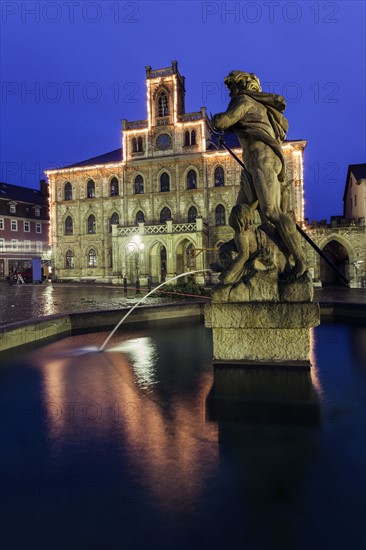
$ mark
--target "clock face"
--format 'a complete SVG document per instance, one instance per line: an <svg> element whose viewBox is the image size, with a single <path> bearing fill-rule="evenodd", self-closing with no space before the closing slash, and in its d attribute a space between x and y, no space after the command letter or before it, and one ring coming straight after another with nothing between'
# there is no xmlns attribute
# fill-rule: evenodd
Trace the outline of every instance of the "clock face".
<svg viewBox="0 0 366 550"><path fill-rule="evenodd" d="M170 135L166 133L161 133L156 139L156 147L161 150L166 150L171 148L172 141Z"/></svg>

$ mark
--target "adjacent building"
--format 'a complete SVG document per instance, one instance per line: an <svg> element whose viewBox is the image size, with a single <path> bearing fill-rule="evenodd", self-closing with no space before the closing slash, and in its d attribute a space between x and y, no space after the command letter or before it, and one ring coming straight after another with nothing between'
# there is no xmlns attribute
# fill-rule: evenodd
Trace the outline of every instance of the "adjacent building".
<svg viewBox="0 0 366 550"><path fill-rule="evenodd" d="M6 183L0 183L0 278L6 278L15 273L23 272L31 268L33 259L39 259L45 262L50 259L49 236L49 219L48 186L45 180L41 180L40 190L32 189Z"/></svg>

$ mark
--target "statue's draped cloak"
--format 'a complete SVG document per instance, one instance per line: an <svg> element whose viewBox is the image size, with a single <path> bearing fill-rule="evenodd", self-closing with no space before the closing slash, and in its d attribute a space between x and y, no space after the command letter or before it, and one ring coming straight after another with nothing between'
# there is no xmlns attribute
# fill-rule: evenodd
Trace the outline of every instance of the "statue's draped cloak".
<svg viewBox="0 0 366 550"><path fill-rule="evenodd" d="M281 145L285 138L288 130L288 121L282 113L286 107L286 103L284 97L280 95L269 93L245 90L241 92L232 99L229 105L229 109L238 105L242 102L242 96L248 96L266 107L268 119L274 133L276 139L274 139L266 132L257 126L249 124L239 121L235 126L236 129L263 142L270 147L279 158L282 164L282 168L278 178L280 182L284 182L286 174L285 162L282 150Z"/></svg>

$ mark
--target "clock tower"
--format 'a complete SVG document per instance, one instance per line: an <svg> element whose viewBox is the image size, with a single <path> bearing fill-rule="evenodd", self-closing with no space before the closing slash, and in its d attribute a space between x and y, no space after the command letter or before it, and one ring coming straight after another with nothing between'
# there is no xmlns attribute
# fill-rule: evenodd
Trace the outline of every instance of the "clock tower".
<svg viewBox="0 0 366 550"><path fill-rule="evenodd" d="M153 69L149 66L146 67L146 87L147 119L133 122L122 120L123 138L123 156L126 161L137 160L143 158L160 157L186 153L190 148L192 152L202 150L202 144L206 138L206 126L201 124L206 118L205 108L196 113L185 113L185 78L179 73L177 61L172 61L171 66L159 69Z"/></svg>

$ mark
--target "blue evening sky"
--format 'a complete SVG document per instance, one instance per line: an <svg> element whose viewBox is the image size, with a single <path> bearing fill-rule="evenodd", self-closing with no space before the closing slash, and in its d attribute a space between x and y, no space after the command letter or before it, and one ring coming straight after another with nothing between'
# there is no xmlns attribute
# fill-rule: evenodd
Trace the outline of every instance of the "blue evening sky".
<svg viewBox="0 0 366 550"><path fill-rule="evenodd" d="M121 146L121 119L135 120L146 118L145 81L145 65L155 68L170 66L172 60L177 60L180 73L186 77L186 111L197 110L204 105L212 114L225 110L228 100L222 81L229 71L236 69L254 72L259 76L264 90L283 94L287 100L286 116L290 120L289 139L305 139L308 143L305 153L305 186L306 216L311 219L321 219L342 213L344 184L348 165L366 162L365 123L365 3L361 1L250 1L246 2L156 1L81 0L9 1L1 2L1 181L37 188L43 169L75 162L113 150Z"/></svg>

